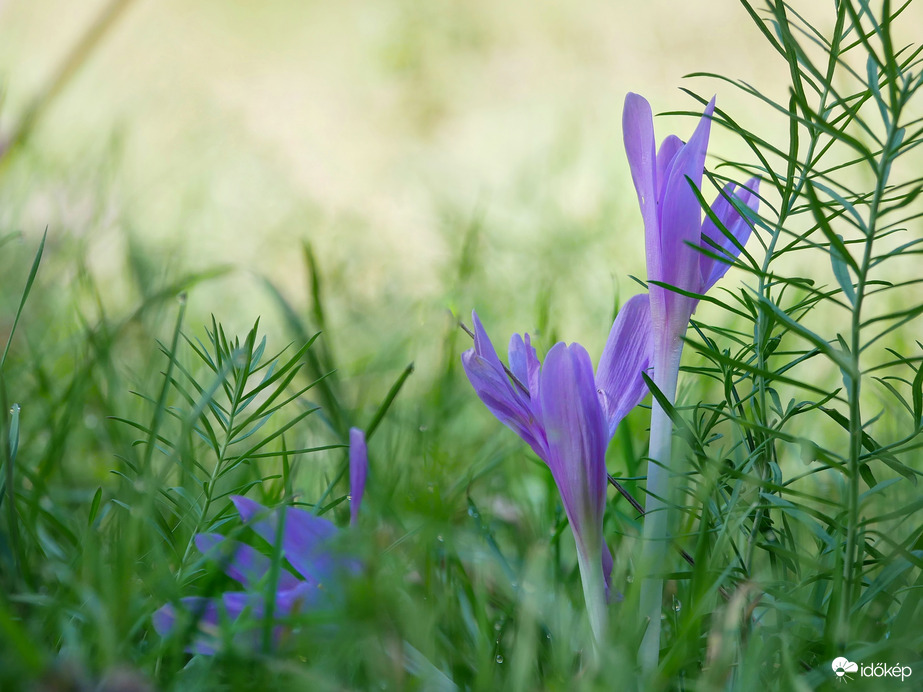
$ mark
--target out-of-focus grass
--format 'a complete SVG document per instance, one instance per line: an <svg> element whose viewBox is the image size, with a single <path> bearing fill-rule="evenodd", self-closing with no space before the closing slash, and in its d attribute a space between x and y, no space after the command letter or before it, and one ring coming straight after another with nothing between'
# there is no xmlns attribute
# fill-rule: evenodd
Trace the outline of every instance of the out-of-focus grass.
<svg viewBox="0 0 923 692"><path fill-rule="evenodd" d="M480 228L480 263L495 299L492 310L521 319L544 294L571 337L593 342L617 292L636 292L626 274L644 274L638 223L621 143L621 104L626 90L643 92L659 111L685 106L675 89L692 70L721 72L733 65L733 75L757 84L770 97L783 98L788 76L748 24L745 11L733 2L569 3L566 10L550 2L446 2L433 5L397 1L305 4L280 0L253 8L219 3L130 3L40 120L22 164L10 163L0 195L0 218L34 236L47 225L85 241L92 266L119 281L119 248L131 239L138 251L193 270L223 262L272 275L290 295L299 295L304 275L294 246L307 236L333 282L350 284L349 301L372 319L375 333L433 331L440 308L468 309L443 295L444 274L471 223ZM4 3L0 66L5 98L0 122L9 133L107 2L81 4L41 1ZM751 128L783 134L784 120L764 122L765 113L731 89L720 89L718 102ZM430 304L399 330L387 329L395 315L374 315L383 295L389 304L423 298ZM257 291L221 288L205 288L199 300L212 307L232 292L235 303L262 313ZM745 156L739 140L715 136L715 155ZM335 304L330 318L347 330L355 317ZM682 131L684 123L667 117L661 126ZM830 18L817 11L821 27Z"/></svg>
<svg viewBox="0 0 923 692"><path fill-rule="evenodd" d="M117 167L117 189L106 198L117 225L130 227L144 247L174 247L187 264L224 261L272 272L290 288L298 288L301 269L291 250L294 239L308 235L327 266L342 264L360 295L432 296L440 288L442 268L452 255L458 220L484 213L490 276L562 273L563 286L589 296L643 265L637 244L623 240L637 228L620 141L620 108L626 90L642 91L663 108L694 61L696 69L718 69L732 59L745 77L766 76L767 55L746 49L745 14L716 1L695 7L664 3L624 6L585 2L563 9L552 3L447 2L432 6L390 0L336 4L275 2L248 9L217 3L132 3L37 127L33 147L79 180L96 160ZM3 118L11 126L103 4L10 3L2 7L6 37L0 55L6 97ZM10 217L42 227L56 220L34 201L21 215L4 204ZM50 210L73 226L74 205L93 188ZM507 304L527 307L522 283L505 289ZM32 172L26 174L35 198L42 194ZM551 253L562 260L551 270L543 260Z"/></svg>

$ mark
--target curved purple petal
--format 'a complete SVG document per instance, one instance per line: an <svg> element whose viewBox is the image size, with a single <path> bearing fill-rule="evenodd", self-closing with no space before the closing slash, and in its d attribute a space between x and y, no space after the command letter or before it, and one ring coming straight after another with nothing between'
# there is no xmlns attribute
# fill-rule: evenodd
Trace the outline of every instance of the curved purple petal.
<svg viewBox="0 0 923 692"><path fill-rule="evenodd" d="M520 383L531 396L532 389L531 384L533 374L537 373L539 365L535 349L531 346L529 334L525 334L525 340L521 334L513 334L510 339L508 350L509 369L518 382L512 385L518 389Z"/></svg>
<svg viewBox="0 0 923 692"><path fill-rule="evenodd" d="M653 272L658 277L661 273L660 230L657 211L659 192L662 186L657 179L657 159L652 110L649 103L638 94L627 93L623 111L623 139L634 185L637 193L645 229L647 266L649 275Z"/></svg>
<svg viewBox="0 0 923 692"><path fill-rule="evenodd" d="M503 365L498 356L476 312L472 310L472 319L474 330L474 349L477 354L486 361L495 369L503 372Z"/></svg>
<svg viewBox="0 0 923 692"><path fill-rule="evenodd" d="M629 92L626 96L623 111L623 136L630 169L642 211L655 205L659 186L656 177L656 144L653 125L653 115L649 102L642 96Z"/></svg>
<svg viewBox="0 0 923 692"><path fill-rule="evenodd" d="M515 333L511 338L509 352L510 362L517 361L517 365L523 373L526 379L521 381L529 391L529 404L532 420L541 421L540 388L540 382L541 364L537 356L535 348L531 344L530 334L526 333L524 338ZM533 430L539 444L540 450L536 452L541 456L544 452L544 436L540 426L533 426ZM525 363L524 368L520 363L524 356Z"/></svg>
<svg viewBox="0 0 923 692"><path fill-rule="evenodd" d="M194 596L180 599L183 611L187 613L198 623L213 627L218 626L219 612L216 599ZM162 636L166 636L172 632L176 624L177 614L173 604L166 604L152 614L152 620L156 631Z"/></svg>
<svg viewBox="0 0 923 692"><path fill-rule="evenodd" d="M560 491L565 509L578 542L585 545L593 552L598 553L604 511L606 484L605 451L609 440L607 427L597 393L591 360L584 348L578 344L566 345L559 342L547 354L541 375L541 401L548 448L547 462Z"/></svg>
<svg viewBox="0 0 923 692"><path fill-rule="evenodd" d="M186 597L179 600L184 609L196 623L199 632L185 650L189 653L208 655L215 655L218 650L218 642L214 636L219 622L219 609L216 600L203 597ZM176 625L177 615L176 610L172 604L166 604L152 614L152 620L155 630L161 636L166 638L172 633ZM204 636L206 631L210 636Z"/></svg>
<svg viewBox="0 0 923 692"><path fill-rule="evenodd" d="M743 187L729 182L722 190L711 206L711 210L737 243L728 238L709 217L705 218L702 227L701 247L711 252L720 254L720 250L724 251L729 258L725 261L704 255L700 255L700 266L703 288L701 292L706 292L726 273L734 259L740 255L740 247L745 246L752 230L752 223L734 207L730 200L733 196L755 214L759 206L758 189L760 180L752 177Z"/></svg>
<svg viewBox="0 0 923 692"><path fill-rule="evenodd" d="M597 369L596 382L602 407L607 421L608 439L612 438L619 423L649 392L641 374L651 366L652 337L650 303L648 294L640 294L631 298L620 310L613 324Z"/></svg>
<svg viewBox="0 0 923 692"><path fill-rule="evenodd" d="M714 103L712 98L688 143L682 147L673 160L668 179L665 181L661 206L659 210L661 266L663 271L659 276L653 275L648 277L691 292L701 292L701 275L698 264L698 256L692 246L698 246L701 234L701 206L692 186L701 187Z"/></svg>
<svg viewBox="0 0 923 692"><path fill-rule="evenodd" d="M236 620L246 612L251 624L238 625L234 640L235 644L252 648L258 646L262 635L262 622L267 616L264 599L258 594L239 592L227 592L221 596L221 605L230 620ZM319 585L300 582L295 588L277 593L273 611L273 620L283 620L299 613L316 609L330 595ZM289 627L283 623L272 626L272 641L277 646Z"/></svg>
<svg viewBox="0 0 923 692"><path fill-rule="evenodd" d="M271 559L245 544L229 540L218 534L196 534L194 541L199 551L223 566L226 573L246 588L253 588L264 578L269 571L271 564ZM300 581L283 568L279 573L278 589L293 589Z"/></svg>
<svg viewBox="0 0 923 692"><path fill-rule="evenodd" d="M358 513L364 493L368 469L368 455L364 430L354 427L349 432L350 508L352 525L356 525L358 521Z"/></svg>
<svg viewBox="0 0 923 692"><path fill-rule="evenodd" d="M168 636L172 631L175 625L176 619L175 607L171 604L166 604L155 611L152 615L152 621L155 631L163 637Z"/></svg>
<svg viewBox="0 0 923 692"><path fill-rule="evenodd" d="M544 446L531 409L526 407L516 396L510 393L510 382L505 372L499 373L473 351L469 350L462 354L462 363L469 380L479 398L496 418L515 432L541 457L544 453Z"/></svg>
<svg viewBox="0 0 923 692"><path fill-rule="evenodd" d="M310 584L306 582L302 582L294 589L279 593L276 602L278 616L290 616L302 612L313 610L329 597L331 592L327 585L321 584Z"/></svg>
<svg viewBox="0 0 923 692"><path fill-rule="evenodd" d="M265 610L265 598L264 594L256 592L246 592L234 591L232 592L226 592L221 595L220 601L222 605L223 612L230 621L236 621L246 610L250 619L257 620L263 619Z"/></svg>
<svg viewBox="0 0 923 692"><path fill-rule="evenodd" d="M658 151L656 160L657 182L657 203L660 204L663 196L665 182L669 179L669 175L671 171L676 157L684 145L683 141L678 136L670 134L664 139Z"/></svg>
<svg viewBox="0 0 923 692"><path fill-rule="evenodd" d="M512 382L507 374L477 316L473 313L476 347L462 353L462 363L469 380L478 396L495 417L514 431L540 456L544 457L544 440L536 419L529 395ZM515 367L531 379L530 370L536 368L537 359L531 347L523 344L521 351L517 346L513 353ZM521 382L525 387L530 386L528 382Z"/></svg>
<svg viewBox="0 0 923 692"><path fill-rule="evenodd" d="M243 496L233 495L229 497L240 515L242 521L246 523L251 521L254 517L269 514L270 510L266 507L255 501ZM275 536L266 539L271 545L275 542Z"/></svg>
<svg viewBox="0 0 923 692"><path fill-rule="evenodd" d="M606 488L605 450L608 443L608 429L598 397L589 354L578 344L566 345L560 342L549 351L542 369L541 400L549 453L546 460L558 487L575 539L579 565L590 622L596 637L602 636L606 618L606 560L603 550L602 530Z"/></svg>

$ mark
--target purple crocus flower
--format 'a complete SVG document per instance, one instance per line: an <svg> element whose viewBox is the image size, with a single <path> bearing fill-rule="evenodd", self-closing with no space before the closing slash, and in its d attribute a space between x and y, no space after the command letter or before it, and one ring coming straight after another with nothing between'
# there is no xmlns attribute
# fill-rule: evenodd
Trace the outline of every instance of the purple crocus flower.
<svg viewBox="0 0 923 692"><path fill-rule="evenodd" d="M475 312L473 316L475 346L462 355L463 366L478 396L497 418L517 433L547 464L558 487L575 539L581 576L591 625L598 642L605 629L612 557L602 535L607 479L604 453L619 422L647 393L640 372L648 366L649 356L650 319L647 295L629 299L614 322L595 378L590 357L582 345L558 343L549 350L543 365L538 359L528 334L512 336L509 347L509 373L504 367Z"/></svg>
<svg viewBox="0 0 923 692"><path fill-rule="evenodd" d="M651 107L643 97L630 92L626 98L623 116L623 131L625 146L644 221L648 279L695 294L702 295L724 275L750 236L752 225L730 202L732 198L756 211L758 204L758 178L752 178L742 187L728 182L710 209L735 239L736 243L725 236L708 216L703 224L701 206L693 188L701 187L715 99L710 102L692 136L686 144L676 135L670 135L656 148ZM666 373L657 373L657 361L677 360L682 348L682 337L699 300L657 285L651 285L649 289L654 345L654 381ZM726 258L720 259L701 253L697 248Z"/></svg>
<svg viewBox="0 0 923 692"><path fill-rule="evenodd" d="M329 603L343 577L359 572L360 566L357 560L334 549L332 544L340 530L331 522L299 508L281 507L271 510L243 496L231 496L231 500L243 521L270 545L275 545L278 536L279 522L283 522L281 553L296 572L280 568L272 604L273 617L282 619ZM222 565L227 575L242 585L245 591L225 592L220 598L188 597L180 599L182 606L195 619L199 631L188 650L192 653L214 655L220 647L219 622L236 621L246 613L255 624L267 615L267 585L271 564L270 558L248 545L230 540L218 534L202 533L194 537L195 546L205 555ZM364 491L368 462L364 432L354 427L350 432L350 462L351 512L354 524ZM161 636L168 636L175 627L177 614L173 604L167 604L153 614L153 625ZM241 637L248 645L256 646L260 632L256 627L244 630ZM278 641L284 630L281 625L273 628L274 639Z"/></svg>
<svg viewBox="0 0 923 692"><path fill-rule="evenodd" d="M754 178L741 187L729 182L711 206L711 211L735 240L729 239L708 216L703 223L700 202L693 188L701 188L714 103L712 99L687 144L671 134L656 148L651 107L643 97L630 93L626 97L623 118L624 143L644 222L651 311L653 382L671 405L675 399L684 334L699 299L670 288L701 296L723 276L751 234L751 224L731 202L732 198L755 213L758 207L758 179ZM646 574L661 568L666 559L671 459L672 421L655 398L652 411L644 540L641 568ZM641 613L650 618L641 652L642 666L649 671L658 663L663 580L648 578L642 582Z"/></svg>

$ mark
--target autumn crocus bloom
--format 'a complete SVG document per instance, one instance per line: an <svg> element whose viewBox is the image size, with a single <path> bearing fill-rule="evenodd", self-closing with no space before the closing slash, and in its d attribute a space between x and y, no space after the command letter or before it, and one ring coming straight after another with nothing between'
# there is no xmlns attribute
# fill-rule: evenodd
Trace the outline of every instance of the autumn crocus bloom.
<svg viewBox="0 0 923 692"><path fill-rule="evenodd" d="M606 624L612 557L602 535L607 480L605 450L619 422L647 393L640 372L648 366L650 325L647 296L636 296L623 307L614 323L595 377L588 352L578 344L558 343L547 353L544 364L540 363L528 336L513 335L509 347L509 372L504 368L477 315L473 314L475 346L462 355L463 366L478 396L495 416L514 431L547 463L557 486L575 538L580 571L590 623L597 641L601 641Z"/></svg>
<svg viewBox="0 0 923 692"><path fill-rule="evenodd" d="M330 521L298 508L282 507L272 510L243 496L231 496L231 500L243 521L270 545L276 545L281 521L281 554L296 571L279 568L276 584L270 586L271 560L261 552L245 544L230 540L219 534L205 533L195 535L195 546L205 555L222 566L227 575L242 585L245 590L224 593L220 598L188 597L179 600L183 608L194 619L198 631L188 649L191 653L216 654L221 645L219 623L237 621L245 612L256 627L244 628L239 645L255 646L259 640L259 621L265 618L282 619L329 603L343 577L357 572L360 566L357 560L334 549L332 544L338 533L337 527ZM350 481L351 511L355 518L364 490L368 464L364 432L354 427L350 432ZM153 625L160 635L167 636L175 627L177 614L173 604L167 604L153 614ZM273 628L273 638L278 640L284 629L278 625Z"/></svg>
<svg viewBox="0 0 923 692"><path fill-rule="evenodd" d="M724 275L751 234L751 223L737 210L743 206L755 212L758 205L756 177L741 188L731 183L723 188L710 210L728 232L726 236L708 216L703 224L701 206L695 190L701 187L714 104L711 100L688 143L671 134L656 148L651 107L640 95L630 93L626 98L623 116L623 131L625 147L644 222L652 331L652 380L668 402L674 402L685 331L699 299L671 289L701 296ZM663 408L653 401L645 521L645 554L642 569L649 571L660 568L665 558L668 518L672 423ZM657 664L663 580L646 579L642 586L641 613L651 617L642 651L642 661L648 669Z"/></svg>

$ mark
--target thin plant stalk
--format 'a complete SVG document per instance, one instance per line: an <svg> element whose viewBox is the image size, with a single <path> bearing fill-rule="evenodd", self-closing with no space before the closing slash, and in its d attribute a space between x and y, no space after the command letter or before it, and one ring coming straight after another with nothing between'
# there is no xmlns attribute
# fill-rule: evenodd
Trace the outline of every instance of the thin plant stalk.
<svg viewBox="0 0 923 692"><path fill-rule="evenodd" d="M863 252L855 287L855 302L852 314L850 343L852 370L849 374L847 392L849 400L849 433L850 437L845 558L843 562L845 594L841 601L837 638L845 643L852 639L849 631L850 611L857 593L856 567L859 562L859 550L860 458L862 451L863 426L860 403L862 372L860 366L860 355L863 348L861 337L863 301L866 295L868 277L873 258L872 250L877 228L881 203L887 187L888 174L903 133L896 125L899 113L895 113L887 126L887 136L875 172L877 181L870 207Z"/></svg>
<svg viewBox="0 0 923 692"><path fill-rule="evenodd" d="M644 674L651 674L656 668L659 660L663 587L662 570L668 558L669 534L670 480L672 473L672 421L667 412L655 397L652 404L650 442L645 519L643 527L642 568L646 577L641 584L640 603L640 613L649 619L639 653L639 660ZM667 353L655 354L654 369L654 381L663 396L672 404L675 400L679 367L683 343L681 339Z"/></svg>

